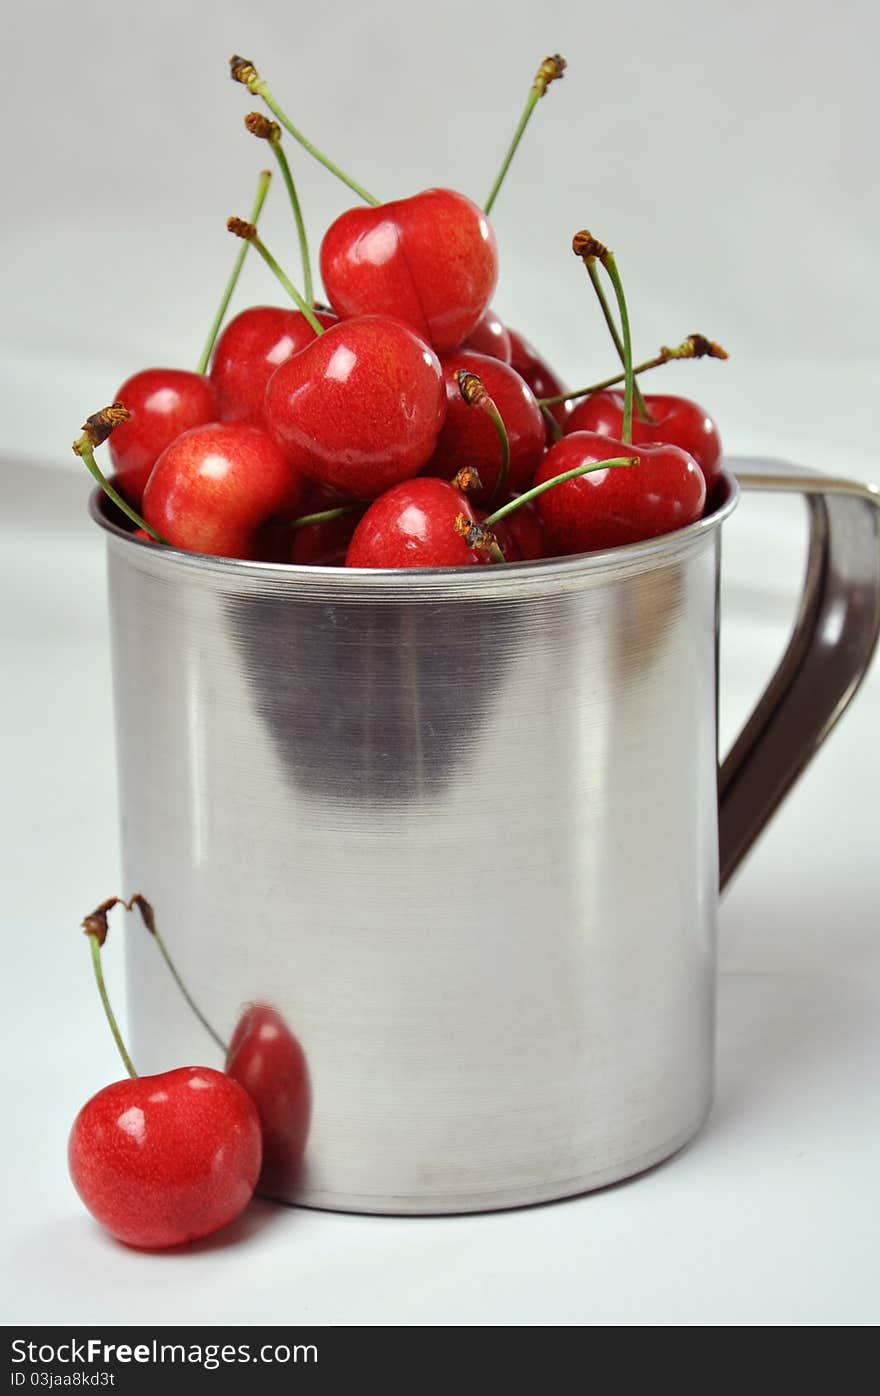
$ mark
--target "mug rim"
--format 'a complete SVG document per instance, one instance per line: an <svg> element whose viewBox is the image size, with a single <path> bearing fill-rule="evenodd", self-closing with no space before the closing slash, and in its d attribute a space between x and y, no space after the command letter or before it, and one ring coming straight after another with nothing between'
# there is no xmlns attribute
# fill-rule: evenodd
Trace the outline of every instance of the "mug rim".
<svg viewBox="0 0 880 1396"><path fill-rule="evenodd" d="M475 598L506 592L518 584L559 584L617 572L628 574L672 562L710 538L735 509L740 496L740 486L732 473L723 469L720 476L724 495L710 512L691 524L653 538L601 550L506 564L502 567L356 568L225 558L183 550L137 538L107 515L108 500L97 485L88 497L90 518L104 530L113 549L150 572L166 572L170 568L205 574L250 586L274 579L287 584L285 590L300 582L311 591L342 593L403 589L408 593L468 592Z"/></svg>

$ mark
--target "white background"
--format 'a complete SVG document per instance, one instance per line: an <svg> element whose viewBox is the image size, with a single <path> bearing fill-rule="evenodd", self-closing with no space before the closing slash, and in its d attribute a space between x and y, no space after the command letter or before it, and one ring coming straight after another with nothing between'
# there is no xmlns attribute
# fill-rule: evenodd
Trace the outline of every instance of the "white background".
<svg viewBox="0 0 880 1396"><path fill-rule="evenodd" d="M84 415L111 399L121 379L146 363L194 364L233 254L224 218L247 211L266 152L240 126L253 101L226 76L233 49L253 58L307 132L383 198L444 182L483 198L541 56L560 49L571 66L540 106L496 211L503 267L496 305L574 381L613 365L569 236L585 224L615 247L629 291L639 352L700 329L728 344L730 363L670 366L665 383L700 398L718 417L730 449L784 455L819 468L876 477L877 322L874 70L879 14L874 3L636 3L610 10L575 3L303 5L116 2L18 7L6 23L3 303L2 517L3 761L2 859L6 977L4 1080L7 1322L458 1322L630 1324L844 1324L876 1322L878 1099L877 823L879 684L877 671L751 858L723 906L718 1105L706 1132L683 1156L636 1182L575 1202L494 1217L407 1222L258 1208L227 1237L179 1256L140 1257L105 1239L82 1212L65 1177L64 1138L79 1104L117 1072L77 927L84 910L118 886L114 771L101 545L81 513L87 486L68 447ZM727 530L722 726L730 735L783 644L798 578L802 523L797 507L750 499ZM295 158L312 237L350 200L328 174ZM266 212L266 238L295 272L295 253L280 187ZM239 302L277 298L267 272L253 264Z"/></svg>
<svg viewBox="0 0 880 1396"><path fill-rule="evenodd" d="M502 254L497 308L575 382L600 377L614 364L583 273L569 249L572 232L587 225L615 249L629 291L637 352L646 355L697 328L728 345L731 363L672 366L665 377L715 411L731 450L790 451L793 431L808 442L809 464L868 469L873 402L879 363L875 258L880 196L876 174L875 67L880 15L874 0L740 0L669 0L594 7L571 0L475 0L310 4L262 0L152 0L150 4L31 0L6 18L4 219L6 438L22 455L65 460L82 416L109 401L124 377L148 363L195 365L235 250L225 217L250 210L256 173L270 155L241 125L256 100L227 76L232 51L251 57L305 132L381 198L403 196L433 184L449 184L483 201L539 63L547 52L562 51L570 69L541 102L494 214ZM315 247L326 224L354 200L347 189L295 148L290 150ZM295 277L299 274L283 189L278 184L266 212L265 235ZM255 258L238 302L278 298L271 275Z"/></svg>

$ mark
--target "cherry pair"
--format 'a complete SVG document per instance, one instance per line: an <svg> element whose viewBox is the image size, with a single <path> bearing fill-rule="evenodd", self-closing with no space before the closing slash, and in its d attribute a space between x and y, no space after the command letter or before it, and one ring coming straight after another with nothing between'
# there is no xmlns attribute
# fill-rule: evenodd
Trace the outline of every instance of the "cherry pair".
<svg viewBox="0 0 880 1396"><path fill-rule="evenodd" d="M227 1049L184 991L188 1001L226 1055L226 1070L193 1065L142 1078L136 1075L109 1005L101 964L101 948L106 938L108 912L119 900L112 897L84 920L99 991L128 1075L92 1097L77 1115L70 1136L68 1156L72 1181L89 1211L114 1237L130 1245L148 1249L165 1248L207 1236L235 1219L245 1209L258 1183L269 1191L289 1185L304 1152L311 1111L309 1076L303 1050L275 1009L265 1004L250 1005L242 1015ZM157 929L151 906L139 895L124 905L138 905L182 989L182 985Z"/></svg>

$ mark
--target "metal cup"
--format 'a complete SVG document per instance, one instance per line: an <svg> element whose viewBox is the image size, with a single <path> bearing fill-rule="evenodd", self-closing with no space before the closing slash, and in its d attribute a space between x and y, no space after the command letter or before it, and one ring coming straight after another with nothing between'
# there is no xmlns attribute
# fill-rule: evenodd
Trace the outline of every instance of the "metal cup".
<svg viewBox="0 0 880 1396"><path fill-rule="evenodd" d="M720 774L717 765L717 653L720 532L738 497L734 477L713 514L683 531L613 551L520 566L398 573L231 562L152 547L125 534L95 498L91 510L107 532L124 861L128 889L146 893L193 998L227 1040L245 1003L270 1004L304 1050L314 1106L305 1151L266 1183L271 1195L325 1208L408 1214L494 1209L577 1194L635 1173L673 1153L700 1128L712 1100L717 901L722 886L850 698L874 650L880 617L877 491L757 461L732 462L743 486L804 491L810 505L811 543L802 608L789 651ZM130 937L130 1015L136 1059L144 1072L212 1058L212 1048L145 935Z"/></svg>

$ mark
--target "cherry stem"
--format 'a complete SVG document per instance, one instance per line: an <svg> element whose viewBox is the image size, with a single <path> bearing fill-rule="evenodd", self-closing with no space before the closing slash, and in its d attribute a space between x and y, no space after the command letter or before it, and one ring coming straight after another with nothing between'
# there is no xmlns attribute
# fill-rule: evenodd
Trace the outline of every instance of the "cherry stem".
<svg viewBox="0 0 880 1396"><path fill-rule="evenodd" d="M492 423L499 441L501 452L501 467L488 501L490 506L506 486L509 475L510 459L510 446L509 437L503 419L495 402L486 389L479 376L467 370L458 370L455 375L461 396L468 405L480 408Z"/></svg>
<svg viewBox="0 0 880 1396"><path fill-rule="evenodd" d="M136 1079L138 1074L135 1069L125 1046L114 1014L110 1004L102 969L101 958L101 943L98 935L91 932L87 932L90 941L92 961L96 982L107 1020L125 1068L130 1078Z"/></svg>
<svg viewBox="0 0 880 1396"><path fill-rule="evenodd" d="M292 283L259 237L255 225L235 217L227 219L228 230L252 245L267 264L314 331L316 336L320 336L324 331L312 308Z"/></svg>
<svg viewBox="0 0 880 1396"><path fill-rule="evenodd" d="M125 906L130 910L136 905L140 911L142 918L147 929L153 937L170 973L188 1006L206 1031L225 1056L228 1052L228 1047L199 1008L186 986L174 963L165 943L156 925L152 906L139 894L135 894Z"/></svg>
<svg viewBox="0 0 880 1396"><path fill-rule="evenodd" d="M549 407L559 401L564 401L564 398L552 398L544 400L538 400L538 405L546 425L550 432L554 444L562 439L564 433L560 424Z"/></svg>
<svg viewBox="0 0 880 1396"><path fill-rule="evenodd" d="M623 343L625 382L622 433L621 438L624 444L632 444L632 435L633 400L635 384L633 371L631 335L628 312L622 284L613 254L606 249L601 260L614 288L619 310Z"/></svg>
<svg viewBox="0 0 880 1396"><path fill-rule="evenodd" d="M586 264L588 273L603 314L607 326L621 362L625 366L624 346L602 286L598 270L594 260L588 260ZM648 421L652 421L639 386L635 385L634 391L635 395L636 409L640 418ZM625 378L625 372L620 378L614 381L620 381Z"/></svg>
<svg viewBox="0 0 880 1396"><path fill-rule="evenodd" d="M236 81L242 82L250 92L261 98L288 132L316 159L367 203L377 207L381 202L343 171L298 130L280 106L265 81L261 79L252 63L235 55L230 61L231 77Z"/></svg>
<svg viewBox="0 0 880 1396"><path fill-rule="evenodd" d="M305 299L312 306L314 299L312 276L307 236L300 203L288 161L281 140L281 129L278 123L270 120L261 112L251 112L245 119L245 127L253 135L268 142L279 166L289 196L297 232L303 275Z"/></svg>
<svg viewBox="0 0 880 1396"><path fill-rule="evenodd" d="M517 149L539 99L544 96L550 84L555 80L563 76L566 65L565 59L558 54L545 59L539 68L533 81L526 104L515 131L511 142L484 206L484 212L488 216L491 211Z"/></svg>
<svg viewBox="0 0 880 1396"><path fill-rule="evenodd" d="M313 525L332 521L358 511L363 507L356 503L337 507L298 517L290 522L289 528L297 529Z"/></svg>
<svg viewBox="0 0 880 1396"><path fill-rule="evenodd" d="M482 527L489 528L549 490L565 482L596 471L614 468L636 466L639 460L634 457L619 457L575 467L535 486L515 499L501 507L483 521Z"/></svg>
<svg viewBox="0 0 880 1396"><path fill-rule="evenodd" d="M92 442L87 433L73 443L73 450L83 461L86 467L105 494L124 515L139 528L146 532L156 543L167 544L167 540L146 522L128 502L119 494L100 469L95 460Z"/></svg>
<svg viewBox="0 0 880 1396"><path fill-rule="evenodd" d="M494 564L506 563L507 560L500 546L495 538L490 536L487 540L486 545L486 549Z"/></svg>
<svg viewBox="0 0 880 1396"><path fill-rule="evenodd" d="M314 298L311 264L306 231L300 204L288 161L282 146L279 134L271 138L269 142L280 168L290 200L297 230L303 276L305 301L311 306Z"/></svg>
<svg viewBox="0 0 880 1396"><path fill-rule="evenodd" d="M229 279L203 349L196 371L202 375L206 373L215 342L243 267L249 245L245 242L239 250ZM251 213L250 221L255 227L258 222L271 180L271 171L263 170L260 175L254 204Z"/></svg>
<svg viewBox="0 0 880 1396"><path fill-rule="evenodd" d="M634 376L663 365L671 361L707 357L727 360L728 354L721 346L696 333L689 336L679 345L672 348L663 345L656 356L633 367ZM544 398L538 400L538 405L543 410L564 402L574 400L612 387L625 380L625 372L613 376L583 388Z"/></svg>

